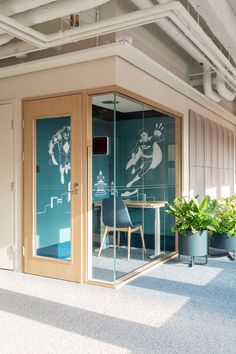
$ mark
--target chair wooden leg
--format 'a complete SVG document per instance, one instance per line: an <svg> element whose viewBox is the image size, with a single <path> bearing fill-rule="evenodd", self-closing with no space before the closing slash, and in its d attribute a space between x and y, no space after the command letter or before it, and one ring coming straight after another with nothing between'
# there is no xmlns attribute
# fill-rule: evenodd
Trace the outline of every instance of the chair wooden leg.
<svg viewBox="0 0 236 354"><path fill-rule="evenodd" d="M146 253L146 249L145 244L143 230L142 225L140 225L140 232L142 243L143 248L144 252L145 253Z"/></svg>
<svg viewBox="0 0 236 354"><path fill-rule="evenodd" d="M128 231L128 260L130 260L130 252L131 238L131 229L129 226Z"/></svg>
<svg viewBox="0 0 236 354"><path fill-rule="evenodd" d="M100 247L98 255L99 258L101 254L101 253L104 243L108 230L108 228L106 225L104 233Z"/></svg>
<svg viewBox="0 0 236 354"><path fill-rule="evenodd" d="M120 243L120 231L118 231L118 238L117 243L118 249L119 251Z"/></svg>

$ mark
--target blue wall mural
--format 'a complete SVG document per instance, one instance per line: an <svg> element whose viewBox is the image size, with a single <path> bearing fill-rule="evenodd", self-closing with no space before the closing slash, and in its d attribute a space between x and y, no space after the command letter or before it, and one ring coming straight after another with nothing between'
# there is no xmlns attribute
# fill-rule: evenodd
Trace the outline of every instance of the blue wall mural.
<svg viewBox="0 0 236 354"><path fill-rule="evenodd" d="M36 241L37 255L65 259L70 257L70 195L66 192L70 187L70 117L63 117L61 118L56 118L38 119L36 122L36 194L37 204L36 227L37 239Z"/></svg>
<svg viewBox="0 0 236 354"><path fill-rule="evenodd" d="M106 182L109 187L114 179L114 173L116 173L116 185L117 195L123 198L154 201L172 201L175 197L176 190L175 181L175 126L176 122L175 118L152 111L147 111L144 120L141 112L123 113L117 112L116 125L116 171L113 170L113 152L108 156L93 157L93 184L96 183L96 173L101 170L106 178ZM154 210L129 209L133 222L138 222L142 221L145 234L145 240L148 248L154 248ZM174 235L170 229L173 219L164 212L164 207L161 210L161 224L162 248L174 250ZM114 144L113 135L113 119L103 121L94 117L93 122L93 135L106 135L110 136L111 144ZM133 245L142 247L139 238L132 238ZM98 233L99 225L96 221L93 228ZM171 237L165 245L165 236ZM94 221L100 219L94 215ZM92 198L96 199L95 194Z"/></svg>

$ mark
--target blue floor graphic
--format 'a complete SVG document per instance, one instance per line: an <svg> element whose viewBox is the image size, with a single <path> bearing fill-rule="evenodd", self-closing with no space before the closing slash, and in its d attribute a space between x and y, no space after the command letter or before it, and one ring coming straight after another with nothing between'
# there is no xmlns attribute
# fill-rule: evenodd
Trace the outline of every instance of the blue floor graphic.
<svg viewBox="0 0 236 354"><path fill-rule="evenodd" d="M37 249L37 256L50 257L50 258L63 259L67 259L71 257L71 243L70 241L66 241L61 243L48 246Z"/></svg>

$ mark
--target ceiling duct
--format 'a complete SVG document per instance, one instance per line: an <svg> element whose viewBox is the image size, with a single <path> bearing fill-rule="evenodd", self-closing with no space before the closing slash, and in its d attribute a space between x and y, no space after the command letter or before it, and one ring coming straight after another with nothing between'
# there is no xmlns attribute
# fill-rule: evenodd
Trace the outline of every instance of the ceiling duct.
<svg viewBox="0 0 236 354"><path fill-rule="evenodd" d="M236 94L231 91L226 87L224 78L218 73L216 75L216 88L219 94L224 98L229 101L233 101L235 99L236 95Z"/></svg>
<svg viewBox="0 0 236 354"><path fill-rule="evenodd" d="M211 67L207 64L203 63L202 68L203 66L203 85L204 93L206 96L206 97L215 102L219 103L221 100L220 96L212 89L212 80Z"/></svg>
<svg viewBox="0 0 236 354"><path fill-rule="evenodd" d="M220 102L221 100L220 95L227 100L232 101L236 95L226 87L225 83L225 79L223 79L222 74L218 72L217 77L217 90L219 95L213 91L212 86L211 68L208 57L203 55L203 52L201 51L195 46L193 44L177 26L173 22L166 18L157 21L156 24L166 33L177 43L190 55L199 63L202 64L203 62L203 79L202 83L205 95L210 99L215 102ZM149 8L153 6L153 2L150 0L130 0L135 6L141 9L145 9ZM163 0L158 1L162 4L169 1Z"/></svg>
<svg viewBox="0 0 236 354"><path fill-rule="evenodd" d="M71 14L97 7L104 4L111 0L60 0L58 1L41 1L44 3L50 3L45 6L35 6L37 7L32 9L22 13L16 14L11 17L11 18L20 23L30 27L34 25L42 23L67 16ZM0 45L6 44L8 42L14 37L6 33L0 36ZM0 8L0 14L1 12L1 6ZM0 33L4 33L1 30Z"/></svg>

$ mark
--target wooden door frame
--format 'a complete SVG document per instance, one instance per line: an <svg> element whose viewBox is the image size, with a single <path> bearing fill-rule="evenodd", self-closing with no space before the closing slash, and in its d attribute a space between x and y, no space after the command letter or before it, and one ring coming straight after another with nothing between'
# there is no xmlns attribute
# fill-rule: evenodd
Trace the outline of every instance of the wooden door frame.
<svg viewBox="0 0 236 354"><path fill-rule="evenodd" d="M82 211L82 188L80 189L80 195L71 195L71 260L69 261L37 256L33 253L33 244L36 234L35 226L36 208L36 200L35 196L36 190L35 155L36 130L35 124L36 120L45 118L70 117L71 131L71 164L73 167L71 170L71 186L76 182L82 187L82 179L81 173L82 169L82 160L77 157L82 155L82 132L81 128L82 120L82 95L68 95L25 101L23 105L24 113L24 131L23 148L24 154L23 169L24 173L23 184L23 208L24 212L23 221L23 243L24 247L23 264L23 268L24 272L39 275L81 282L81 275L83 270L81 261L83 252L82 243L83 224L81 219ZM78 254L76 254L75 249L77 250Z"/></svg>

